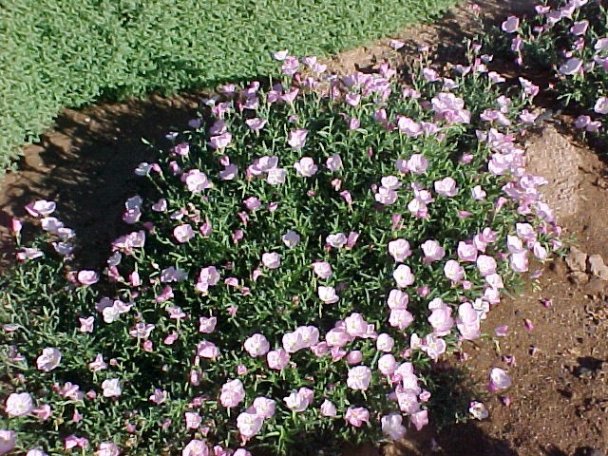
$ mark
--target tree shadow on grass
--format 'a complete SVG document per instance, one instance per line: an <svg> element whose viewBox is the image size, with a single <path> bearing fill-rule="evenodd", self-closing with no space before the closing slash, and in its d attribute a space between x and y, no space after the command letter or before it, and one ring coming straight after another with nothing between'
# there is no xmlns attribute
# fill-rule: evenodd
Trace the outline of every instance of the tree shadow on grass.
<svg viewBox="0 0 608 456"><path fill-rule="evenodd" d="M66 110L57 118L53 130L43 135L39 143L26 147L17 172L7 174L2 183L0 198L0 223L5 226L12 216L20 217L25 214L23 207L35 199L51 199L57 202L57 215L66 225L75 229L83 249L77 257L82 267L97 267L107 256L111 241L129 227L120 221L125 199L135 194L137 186L134 170L138 163L153 159L153 150L142 142L142 137L159 146L166 146L165 136L169 131L186 129L188 120L195 117L200 95L168 97L152 96L143 100L132 100L122 103L96 105L82 111ZM5 229L1 234L6 239L8 235Z"/></svg>

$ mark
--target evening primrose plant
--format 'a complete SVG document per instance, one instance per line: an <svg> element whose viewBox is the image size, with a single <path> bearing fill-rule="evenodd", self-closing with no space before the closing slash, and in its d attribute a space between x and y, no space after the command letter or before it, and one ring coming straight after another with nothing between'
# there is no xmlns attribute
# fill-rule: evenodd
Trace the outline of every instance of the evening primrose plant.
<svg viewBox="0 0 608 456"><path fill-rule="evenodd" d="M223 85L201 118L190 121L187 131L169 134L172 146L135 170L142 182L142 193L126 200L123 219L131 230L114 241L104 270L78 270L73 259L78 250L73 231L61 223L54 202L38 200L26 207L45 232L32 245L19 245L18 264L3 280L1 345L3 389L0 422L0 453L120 455L179 454L186 456L245 456L263 450L276 455L305 454L322 447L326 454L337 454L340 442L390 441L421 429L433 418L446 413L436 398L445 397L435 373L436 366L459 351L462 341L481 338L483 320L518 274L527 272L534 258L543 261L559 244L554 216L537 191L545 180L528 174L518 138L536 116L527 110L538 89L523 78L508 90L503 88L504 77L485 68L490 56L477 55L480 46L472 46L473 61L445 75L422 55L403 79L385 63L368 74L332 75L313 57L299 59L284 52L276 53L284 78L267 84ZM494 368L488 375L491 392L507 389L512 381L504 369ZM479 401L470 405L473 416L484 417L485 407ZM20 242L21 222L14 220L13 232Z"/></svg>
<svg viewBox="0 0 608 456"><path fill-rule="evenodd" d="M544 2L536 6L536 14L531 18L508 17L502 24L503 37L509 43L503 43L515 56L518 64L535 70L541 68L550 73L554 79L553 93L561 103L577 114L574 124L575 128L583 132L606 137L608 106L608 11L605 2L594 0L561 0Z"/></svg>

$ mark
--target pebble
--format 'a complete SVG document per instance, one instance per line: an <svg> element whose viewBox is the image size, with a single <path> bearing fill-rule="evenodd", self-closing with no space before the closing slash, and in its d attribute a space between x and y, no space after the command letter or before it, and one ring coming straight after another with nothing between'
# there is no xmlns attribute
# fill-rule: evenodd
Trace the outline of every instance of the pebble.
<svg viewBox="0 0 608 456"><path fill-rule="evenodd" d="M597 254L593 255L588 257L589 268L589 272L595 276L601 279L601 280L608 281L608 266L605 265L603 260L601 256Z"/></svg>
<svg viewBox="0 0 608 456"><path fill-rule="evenodd" d="M571 247L569 252L565 259L567 264L571 271L578 271L583 272L586 270L587 254L575 247Z"/></svg>

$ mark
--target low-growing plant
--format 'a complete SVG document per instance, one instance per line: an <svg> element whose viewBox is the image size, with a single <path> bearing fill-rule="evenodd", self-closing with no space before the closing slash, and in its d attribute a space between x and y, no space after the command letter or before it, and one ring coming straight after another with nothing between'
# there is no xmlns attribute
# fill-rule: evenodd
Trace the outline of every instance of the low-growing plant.
<svg viewBox="0 0 608 456"><path fill-rule="evenodd" d="M480 338L483 318L518 274L528 270L530 255L542 260L559 245L554 217L537 190L544 180L526 173L524 151L516 143L517 136L535 117L526 110L539 88L521 79L521 88L501 89L504 78L484 66L489 57L475 55L470 67L459 66L446 78L422 56L404 84L386 63L370 74L330 75L318 60L277 53L284 79L271 81L266 90L255 81L243 87L222 85L220 98L209 100L207 117L192 120L187 131L170 135L174 145L153 163L141 163L135 172L149 181L154 197L133 196L126 203L124 219L134 230L116 240L103 273L73 268L74 233L53 216L55 203L37 200L26 209L39 220L46 234L18 252L19 265L2 280L0 344L6 392L0 426L0 455L16 448L31 455L75 453L105 455L125 454L242 455L265 449L276 455L303 454L320 445L335 452L332 443L392 440L403 437L407 427L422 429L432 415L444 415L446 375L433 373L437 362L458 351L462 341ZM506 371L495 367L488 376L491 392L508 388L511 381ZM483 418L484 405L473 403L470 412ZM18 240L22 222L14 221L14 231Z"/></svg>
<svg viewBox="0 0 608 456"><path fill-rule="evenodd" d="M608 107L608 11L606 2L598 0L558 0L544 2L536 7L536 15L529 18L508 17L501 25L502 32L508 36L509 43L505 43L503 34L503 48L508 47L516 56L516 63L535 71L541 70L548 73L552 87L551 92L561 104L577 114L574 126L584 133L597 133L604 138L606 134Z"/></svg>

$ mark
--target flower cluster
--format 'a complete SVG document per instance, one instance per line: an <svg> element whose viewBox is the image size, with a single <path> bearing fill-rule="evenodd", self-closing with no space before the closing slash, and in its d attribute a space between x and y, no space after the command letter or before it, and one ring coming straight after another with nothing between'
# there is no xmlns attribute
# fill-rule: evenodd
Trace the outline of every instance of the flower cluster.
<svg viewBox="0 0 608 456"><path fill-rule="evenodd" d="M34 455L90 451L105 456L129 453L244 456L263 446L278 454L293 453L293 444L319 432L355 442L374 438L399 439L409 426L419 430L427 424L437 393L433 365L458 350L462 341L480 338L486 313L501 301L501 293L517 274L528 271L533 257L542 262L558 245L559 226L537 190L545 181L528 173L517 135L530 119L526 108L535 94L533 83L521 79L521 89L502 90L503 76L487 71L485 55L445 77L421 57L408 83L397 81L395 70L382 63L374 74L330 75L317 60L277 53L285 77L264 89L255 81L244 87L222 85L219 97L208 100L205 117L191 121L189 130L168 136L173 145L153 163L140 163L135 174L149 177L140 194L127 199L123 219L132 230L115 241L106 265L98 271L75 269L72 231L54 217L55 203L38 201L27 207L47 233L31 247L22 246L0 310L3 323L0 339L9 384L0 421L0 455L15 447ZM509 387L510 376L497 367L490 374L492 391ZM13 227L19 239L20 222Z"/></svg>
<svg viewBox="0 0 608 456"><path fill-rule="evenodd" d="M544 68L552 72L555 79L553 84L557 98L577 114L573 127L585 133L606 135L608 106L608 12L599 1L587 0L558 0L544 3L536 6L536 15L531 18L508 17L502 24L501 28L509 42L508 47L516 56L516 63L534 68Z"/></svg>

